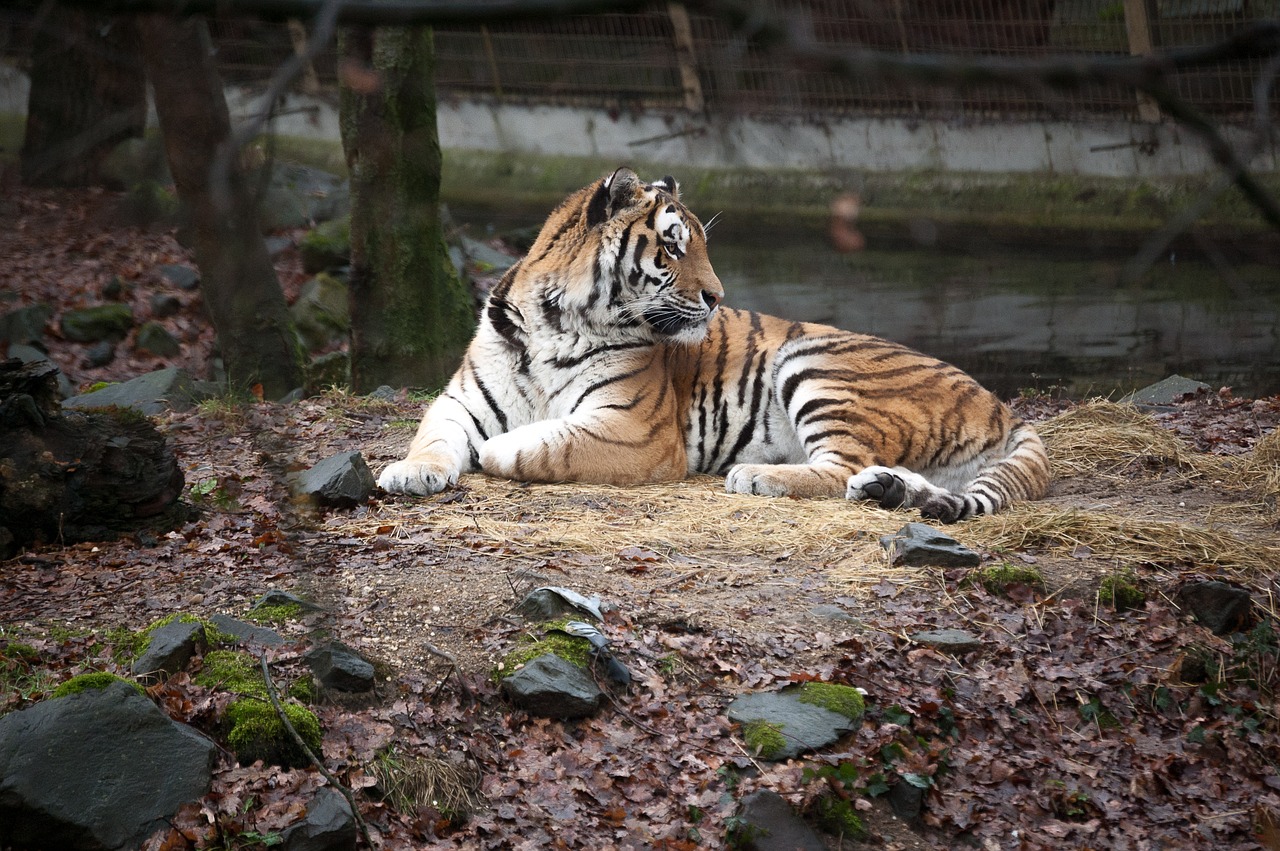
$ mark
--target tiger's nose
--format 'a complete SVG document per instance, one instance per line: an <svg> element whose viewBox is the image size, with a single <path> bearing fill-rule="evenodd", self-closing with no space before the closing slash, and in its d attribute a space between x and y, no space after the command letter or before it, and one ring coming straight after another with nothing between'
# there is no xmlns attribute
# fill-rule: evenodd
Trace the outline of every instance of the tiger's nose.
<svg viewBox="0 0 1280 851"><path fill-rule="evenodd" d="M722 299L723 295L722 293L704 289L701 294L702 299L709 309L713 310Z"/></svg>

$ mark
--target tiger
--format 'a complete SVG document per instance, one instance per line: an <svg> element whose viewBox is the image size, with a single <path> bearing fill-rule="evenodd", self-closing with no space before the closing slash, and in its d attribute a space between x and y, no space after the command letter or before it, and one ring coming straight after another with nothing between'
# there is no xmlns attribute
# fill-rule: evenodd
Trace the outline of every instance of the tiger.
<svg viewBox="0 0 1280 851"><path fill-rule="evenodd" d="M944 524L999 511L1014 501L1039 499L1048 490L1049 468L1045 447L1034 429L964 371L892 341L810 322L794 321L722 305L725 291L707 255L707 229L681 201L678 183L669 175L649 184L625 166L570 195L551 213L526 256L504 273L487 298L473 339L449 384L428 406L406 456L382 469L377 483L388 494L430 495L457 484L460 474L475 471L522 482L576 482L623 486L675 481L697 473L723 476L727 492L778 497L839 497L917 511Z"/></svg>

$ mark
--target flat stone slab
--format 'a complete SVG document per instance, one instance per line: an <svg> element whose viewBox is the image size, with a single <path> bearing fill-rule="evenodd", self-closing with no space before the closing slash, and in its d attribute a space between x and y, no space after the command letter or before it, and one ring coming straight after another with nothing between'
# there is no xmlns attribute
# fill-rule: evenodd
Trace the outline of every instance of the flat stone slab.
<svg viewBox="0 0 1280 851"><path fill-rule="evenodd" d="M734 699L725 711L729 720L745 725L758 720L779 728L785 743L780 751L761 756L766 759L782 760L794 757L802 753L831 745L855 728L856 723L843 715L817 705L801 701L796 692L760 692L744 694Z"/></svg>
<svg viewBox="0 0 1280 851"><path fill-rule="evenodd" d="M1120 401L1138 405L1161 406L1173 404L1185 396L1210 391L1212 387L1205 383L1174 374L1156 383L1135 391L1123 397Z"/></svg>
<svg viewBox="0 0 1280 851"><path fill-rule="evenodd" d="M96 391L66 399L62 403L65 408L81 410L110 407L130 408L148 416L162 415L166 410L186 411L200 401L217 395L219 387L216 383L195 380L182 369L171 367L146 374L122 383L108 385Z"/></svg>
<svg viewBox="0 0 1280 851"><path fill-rule="evenodd" d="M947 652L961 653L976 650L982 648L982 640L977 636L964 630L949 628L930 630L913 634L909 637L917 643L928 645Z"/></svg>
<svg viewBox="0 0 1280 851"><path fill-rule="evenodd" d="M891 564L908 566L965 567L977 567L981 562L981 556L945 533L927 524L913 522L907 524L895 534L882 536L879 541L891 555Z"/></svg>

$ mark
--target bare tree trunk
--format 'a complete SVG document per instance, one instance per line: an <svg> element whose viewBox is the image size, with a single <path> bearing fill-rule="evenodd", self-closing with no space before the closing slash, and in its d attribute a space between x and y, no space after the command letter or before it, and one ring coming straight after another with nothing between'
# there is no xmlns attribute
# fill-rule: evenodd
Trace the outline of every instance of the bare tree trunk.
<svg viewBox="0 0 1280 851"><path fill-rule="evenodd" d="M177 19L154 15L139 18L148 75L152 82L169 165L181 200L190 217L205 300L232 383L246 388L261 383L264 396L274 400L303 385L302 354L283 294L258 227L256 203L245 176L237 167L230 168L224 181L215 184L210 171L231 137L230 120L222 83L213 64L211 40L203 18Z"/></svg>
<svg viewBox="0 0 1280 851"><path fill-rule="evenodd" d="M31 49L32 61L27 123L20 157L22 177L27 185L80 186L98 183L100 162L122 140L143 135L146 116L145 78L135 22L129 16L111 16L50 2L37 14Z"/></svg>
<svg viewBox="0 0 1280 851"><path fill-rule="evenodd" d="M473 298L456 274L445 247L439 208L441 153L437 134L432 31L423 28L344 31L339 52L350 71L341 92L341 127L352 186L351 261L352 379L358 393L383 385L435 388L443 386L455 370L476 323Z"/></svg>

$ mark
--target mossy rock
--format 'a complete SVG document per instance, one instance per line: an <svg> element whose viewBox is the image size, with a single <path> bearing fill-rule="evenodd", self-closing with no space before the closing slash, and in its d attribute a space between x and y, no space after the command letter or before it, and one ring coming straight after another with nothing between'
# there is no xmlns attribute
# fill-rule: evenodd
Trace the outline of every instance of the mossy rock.
<svg viewBox="0 0 1280 851"><path fill-rule="evenodd" d="M313 274L349 264L350 255L350 219L345 217L323 223L306 234L299 243L299 252L305 273Z"/></svg>
<svg viewBox="0 0 1280 851"><path fill-rule="evenodd" d="M1098 594L1099 600L1102 604L1111 608L1118 612L1141 607L1145 604L1146 597L1139 585L1136 577L1131 571L1119 574L1114 574L1104 577L1100 584Z"/></svg>
<svg viewBox="0 0 1280 851"><path fill-rule="evenodd" d="M743 739L747 746L749 752L765 759L774 759L783 753L787 747L787 741L782 731L782 725L775 724L762 720L755 720L744 725L742 732Z"/></svg>
<svg viewBox="0 0 1280 851"><path fill-rule="evenodd" d="M89 343L103 341L117 342L123 339L134 325L134 316L131 308L124 304L113 303L66 311L61 317L60 326L63 336L72 342Z"/></svg>
<svg viewBox="0 0 1280 851"><path fill-rule="evenodd" d="M543 636L537 639L527 637L503 659L501 665L494 673L494 679L499 680L511 675L523 665L535 658L547 654L556 655L583 669L590 665L592 646L588 640L570 635L562 630L569 620L565 619L542 624Z"/></svg>
<svg viewBox="0 0 1280 851"><path fill-rule="evenodd" d="M865 700L862 694L854 687L833 683L810 682L800 685L798 699L802 702L816 705L837 713L855 722L861 719L865 711Z"/></svg>
<svg viewBox="0 0 1280 851"><path fill-rule="evenodd" d="M252 697L246 697L235 701L227 707L224 720L228 728L227 743L243 766L260 760L266 764L297 768L308 767L312 762L286 728L275 708L267 701ZM296 703L289 702L281 705L292 726L313 753L320 755L322 734L318 718L312 711Z"/></svg>
<svg viewBox="0 0 1280 851"><path fill-rule="evenodd" d="M104 689L112 683L117 681L129 685L142 695L146 694L145 690L139 683L108 672L93 672L75 676L58 686L51 695L55 699L84 692L91 689L98 690Z"/></svg>

